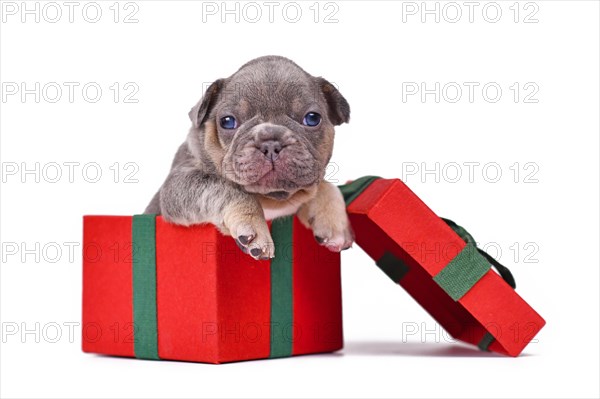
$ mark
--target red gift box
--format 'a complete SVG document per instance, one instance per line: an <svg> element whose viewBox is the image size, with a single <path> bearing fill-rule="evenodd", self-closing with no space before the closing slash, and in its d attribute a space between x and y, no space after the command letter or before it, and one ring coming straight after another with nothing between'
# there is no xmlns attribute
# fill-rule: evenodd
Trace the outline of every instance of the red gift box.
<svg viewBox="0 0 600 399"><path fill-rule="evenodd" d="M153 215L132 216L84 216L82 349L86 352L152 359L165 359L214 363L335 351L343 347L342 328L340 257L315 243L312 233L293 217L277 219L270 226L275 245L276 258L265 261L257 261L242 253L232 238L223 236L211 224L183 227L170 224Z"/></svg>
<svg viewBox="0 0 600 399"><path fill-rule="evenodd" d="M356 243L367 252L393 281L399 284L454 338L478 346L482 349L516 357L546 323L541 316L530 307L501 276L491 270L489 260L476 249L472 241L468 243L431 210L399 179L389 180L366 176L340 188L348 205L347 209L356 237Z"/></svg>

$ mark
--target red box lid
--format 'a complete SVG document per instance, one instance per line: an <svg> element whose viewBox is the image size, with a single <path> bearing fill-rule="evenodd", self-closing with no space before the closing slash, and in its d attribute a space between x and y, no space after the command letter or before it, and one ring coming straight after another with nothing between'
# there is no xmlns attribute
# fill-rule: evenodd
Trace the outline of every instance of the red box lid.
<svg viewBox="0 0 600 399"><path fill-rule="evenodd" d="M488 270L459 300L455 300L433 279L467 246L464 240L458 235L399 179L376 179L349 204L347 209L355 234L357 244L369 254L389 276L402 286L433 318L455 338L491 351L513 356L517 356L546 323L494 270Z"/></svg>

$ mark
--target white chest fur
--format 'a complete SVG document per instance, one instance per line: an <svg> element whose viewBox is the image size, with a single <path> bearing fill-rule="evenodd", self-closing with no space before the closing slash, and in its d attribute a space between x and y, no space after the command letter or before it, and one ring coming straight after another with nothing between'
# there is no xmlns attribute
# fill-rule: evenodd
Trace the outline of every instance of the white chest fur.
<svg viewBox="0 0 600 399"><path fill-rule="evenodd" d="M271 220L283 216L294 214L298 211L299 205L295 205L288 202L286 202L285 205L274 207L269 207L269 204L262 203L262 205L266 220Z"/></svg>

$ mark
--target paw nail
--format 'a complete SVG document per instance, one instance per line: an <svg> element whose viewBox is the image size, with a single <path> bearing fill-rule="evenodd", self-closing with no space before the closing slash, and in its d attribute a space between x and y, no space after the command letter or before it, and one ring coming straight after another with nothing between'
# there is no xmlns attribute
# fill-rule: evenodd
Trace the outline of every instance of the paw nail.
<svg viewBox="0 0 600 399"><path fill-rule="evenodd" d="M271 259L267 256L261 256L260 255L259 260L268 260Z"/></svg>
<svg viewBox="0 0 600 399"><path fill-rule="evenodd" d="M240 235L238 238L239 242L244 245L246 245L250 242L253 237L252 235L248 236Z"/></svg>
<svg viewBox="0 0 600 399"><path fill-rule="evenodd" d="M258 248L254 248L250 250L251 255L255 257L256 257L261 254L262 250Z"/></svg>
<svg viewBox="0 0 600 399"><path fill-rule="evenodd" d="M316 241L320 244L326 243L328 241L327 238L324 238L319 236L315 236Z"/></svg>

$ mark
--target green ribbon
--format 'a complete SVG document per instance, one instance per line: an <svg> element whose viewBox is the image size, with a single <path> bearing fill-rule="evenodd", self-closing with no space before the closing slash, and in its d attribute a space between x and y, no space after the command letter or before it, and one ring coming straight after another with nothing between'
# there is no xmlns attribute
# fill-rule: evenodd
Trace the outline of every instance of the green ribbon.
<svg viewBox="0 0 600 399"><path fill-rule="evenodd" d="M289 216L288 217L280 218L273 220L271 227L271 233L274 243L276 256L271 261L270 269L271 285L271 330L270 353L271 358L292 356L292 352L293 324L293 250L292 246L293 228L293 217Z"/></svg>
<svg viewBox="0 0 600 399"><path fill-rule="evenodd" d="M476 247L469 243L432 279L456 302L462 297L488 272L491 267L490 263L477 251Z"/></svg>
<svg viewBox="0 0 600 399"><path fill-rule="evenodd" d="M156 250L155 246L156 238L156 215L134 215L132 222L132 241L133 263L132 275L133 285L133 311L134 333L134 353L137 358L158 360L158 344L156 294Z"/></svg>
<svg viewBox="0 0 600 399"><path fill-rule="evenodd" d="M338 186L339 190L341 191L347 206L363 192L374 181L380 178L376 176L364 176L344 185Z"/></svg>
<svg viewBox="0 0 600 399"><path fill-rule="evenodd" d="M409 269L408 265L399 258L394 255L390 252L386 251L380 259L376 261L376 265L395 283L399 283L402 278L408 273Z"/></svg>
<svg viewBox="0 0 600 399"><path fill-rule="evenodd" d="M489 351L489 346L494 342L495 338L491 333L488 332L487 331L479 342L477 346L482 351Z"/></svg>

